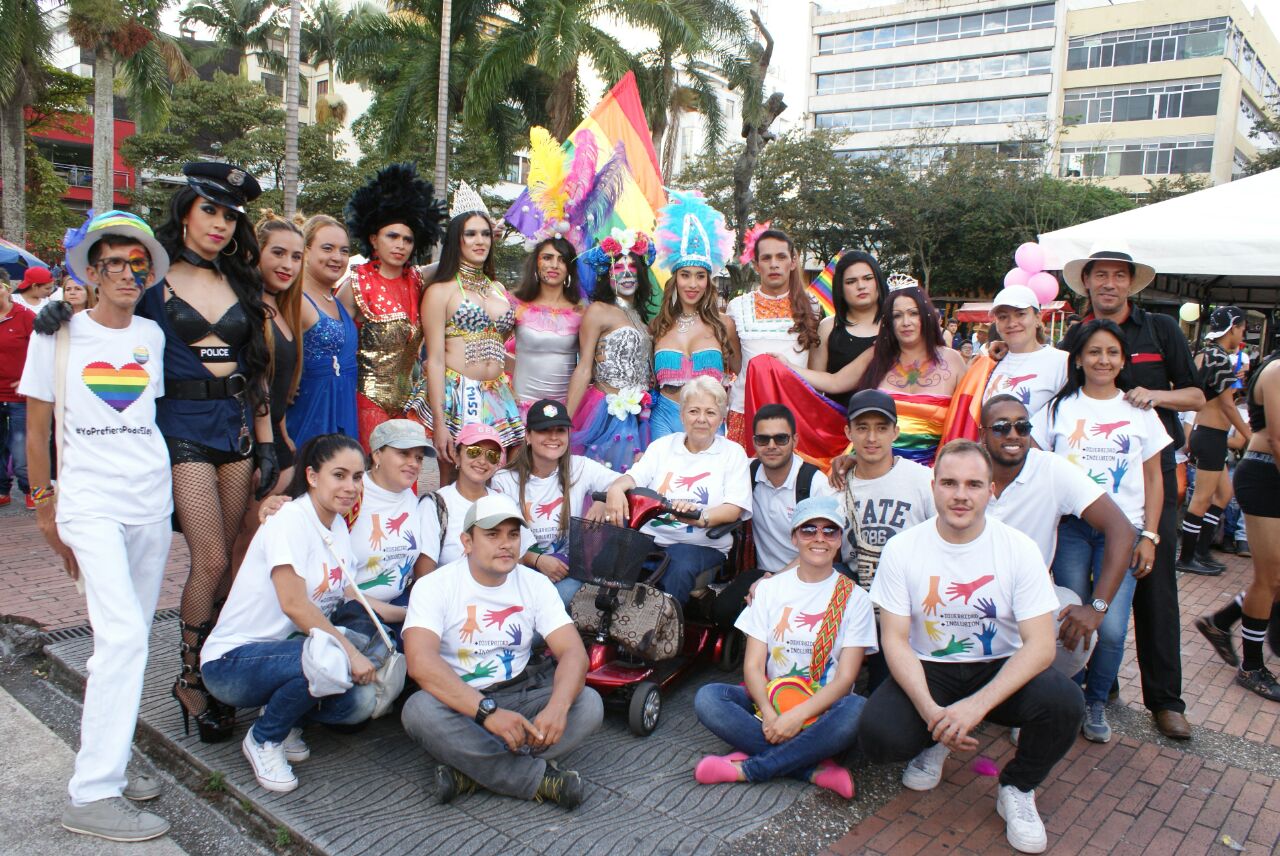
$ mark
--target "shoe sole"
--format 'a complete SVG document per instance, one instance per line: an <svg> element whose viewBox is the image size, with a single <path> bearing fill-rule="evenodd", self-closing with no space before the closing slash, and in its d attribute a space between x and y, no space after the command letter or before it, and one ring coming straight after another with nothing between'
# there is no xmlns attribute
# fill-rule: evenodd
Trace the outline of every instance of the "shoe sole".
<svg viewBox="0 0 1280 856"><path fill-rule="evenodd" d="M1092 734L1082 728L1082 736L1087 740L1091 742L1102 744L1108 743L1110 740L1112 735L1110 731L1104 735L1100 735Z"/></svg>
<svg viewBox="0 0 1280 856"><path fill-rule="evenodd" d="M1241 680L1237 677L1235 683L1239 686L1266 700L1280 702L1280 696L1273 695L1263 692L1256 688Z"/></svg>
<svg viewBox="0 0 1280 856"><path fill-rule="evenodd" d="M1180 572L1203 576L1220 576L1224 570L1207 568L1199 568L1178 564L1175 569Z"/></svg>
<svg viewBox="0 0 1280 856"><path fill-rule="evenodd" d="M292 764L301 763L306 761L312 756L309 748L301 752L292 752L286 751L286 759Z"/></svg>
<svg viewBox="0 0 1280 856"><path fill-rule="evenodd" d="M1033 844L1024 844L1020 845L1011 835L1008 826L1008 822L1003 809L1003 803L997 799L997 813L1006 823L1006 838L1009 843L1015 850L1025 853L1043 853L1047 848L1047 834L1044 842L1037 842Z"/></svg>
<svg viewBox="0 0 1280 856"><path fill-rule="evenodd" d="M136 843L155 839L165 835L170 831L167 825L163 830L143 836L131 836L127 837L89 829L72 826L64 821L60 824L65 830L75 833L121 843Z"/></svg>
<svg viewBox="0 0 1280 856"><path fill-rule="evenodd" d="M264 780L258 772L248 749L242 742L242 753L249 763L258 784L266 790L278 793L286 793L291 792L298 787L298 782L296 778L291 782L284 782L280 783Z"/></svg>
<svg viewBox="0 0 1280 856"><path fill-rule="evenodd" d="M159 798L161 795L161 791L157 790L156 792L142 795L130 795L127 791L122 793L123 797L133 802L147 802Z"/></svg>
<svg viewBox="0 0 1280 856"><path fill-rule="evenodd" d="M1233 668L1239 668L1239 659L1231 643L1231 637L1206 618L1200 617L1195 620L1194 624L1197 629L1206 639L1222 661ZM1226 639L1215 636L1219 634Z"/></svg>
<svg viewBox="0 0 1280 856"><path fill-rule="evenodd" d="M902 779L902 786L908 789L919 792L927 792L936 788L941 782L941 775L930 783L920 782L911 782L905 774Z"/></svg>

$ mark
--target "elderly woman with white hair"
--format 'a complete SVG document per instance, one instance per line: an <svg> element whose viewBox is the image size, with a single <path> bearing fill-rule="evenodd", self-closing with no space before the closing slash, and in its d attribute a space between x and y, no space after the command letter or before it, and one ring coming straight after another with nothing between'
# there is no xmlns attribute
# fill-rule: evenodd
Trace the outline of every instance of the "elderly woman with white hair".
<svg viewBox="0 0 1280 856"><path fill-rule="evenodd" d="M680 389L680 417L684 430L654 440L633 467L609 487L607 509L609 522L625 526L627 507L625 492L634 487L650 488L666 496L677 511L700 514L695 521L660 518L644 527L671 560L660 582L661 588L682 603L686 602L699 576L722 565L730 548L729 538L711 539L707 529L751 517L751 489L748 459L742 447L717 434L727 414L728 397L724 387L708 376L694 378Z"/></svg>

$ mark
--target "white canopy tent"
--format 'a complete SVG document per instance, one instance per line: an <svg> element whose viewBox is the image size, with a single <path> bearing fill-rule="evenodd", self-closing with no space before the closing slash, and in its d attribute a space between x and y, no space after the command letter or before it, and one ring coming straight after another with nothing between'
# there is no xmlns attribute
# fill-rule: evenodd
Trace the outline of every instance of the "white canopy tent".
<svg viewBox="0 0 1280 856"><path fill-rule="evenodd" d="M1230 302L1268 308L1275 306L1280 293L1280 168L1039 236L1039 240L1055 270L1068 260L1088 256L1096 241L1117 237L1127 242L1134 257L1155 267L1160 275L1155 285L1160 291L1190 300L1215 303Z"/></svg>

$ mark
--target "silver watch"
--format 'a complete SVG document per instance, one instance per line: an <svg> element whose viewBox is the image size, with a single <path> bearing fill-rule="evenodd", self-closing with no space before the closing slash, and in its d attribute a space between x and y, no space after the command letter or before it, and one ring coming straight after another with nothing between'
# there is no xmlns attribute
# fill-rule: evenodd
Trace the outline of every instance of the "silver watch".
<svg viewBox="0 0 1280 856"><path fill-rule="evenodd" d="M1097 612L1101 614L1106 613L1109 607L1108 602L1100 598L1095 598L1091 603L1092 608Z"/></svg>

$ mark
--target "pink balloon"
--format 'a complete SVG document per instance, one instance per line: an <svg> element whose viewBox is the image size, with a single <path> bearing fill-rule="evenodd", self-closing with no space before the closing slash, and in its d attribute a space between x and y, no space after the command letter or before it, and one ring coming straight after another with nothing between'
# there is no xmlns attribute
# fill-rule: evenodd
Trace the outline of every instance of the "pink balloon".
<svg viewBox="0 0 1280 856"><path fill-rule="evenodd" d="M1044 272L1033 274L1029 279L1027 285L1036 295L1039 301L1043 305L1055 299L1059 291L1059 283L1057 278L1052 274Z"/></svg>
<svg viewBox="0 0 1280 856"><path fill-rule="evenodd" d="M1003 282L1005 288L1015 285L1027 285L1030 275L1028 272L1019 267L1015 267L1006 273Z"/></svg>
<svg viewBox="0 0 1280 856"><path fill-rule="evenodd" d="M1018 267L1030 274L1034 274L1044 270L1045 258L1043 249L1036 242L1026 242L1019 246L1015 253L1015 261Z"/></svg>

